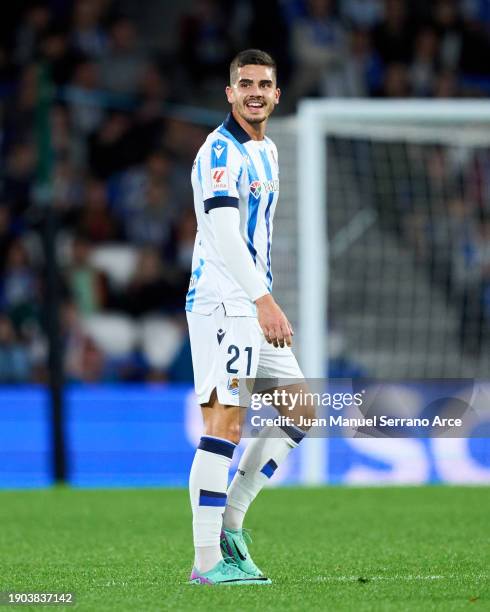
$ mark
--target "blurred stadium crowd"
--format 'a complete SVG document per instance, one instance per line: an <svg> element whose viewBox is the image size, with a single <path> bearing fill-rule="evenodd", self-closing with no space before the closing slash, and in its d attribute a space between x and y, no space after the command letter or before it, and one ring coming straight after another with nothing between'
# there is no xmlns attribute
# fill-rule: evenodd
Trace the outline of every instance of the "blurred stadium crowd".
<svg viewBox="0 0 490 612"><path fill-rule="evenodd" d="M194 155L209 130L226 110L222 94L230 59L236 51L253 45L270 51L278 60L284 97L278 113L293 113L298 99L305 96L438 97L486 96L490 90L490 4L483 0L452 1L358 0L193 0L168 10L169 3L148 0L146 16L151 6L175 39L170 49L147 35L138 14L138 2L102 0L16 2L2 20L0 54L1 129L0 236L0 382L42 381L46 380L45 290L43 254L39 235L42 213L34 195L40 153L36 138L39 62L48 66L55 89L55 102L51 111L52 201L58 216L64 358L67 380L85 382L113 380L191 380L191 369L183 309L196 227L189 176ZM191 109L183 118L181 109L190 106L216 110L218 119ZM489 221L476 232L487 241ZM451 204L458 216L459 201Z"/></svg>

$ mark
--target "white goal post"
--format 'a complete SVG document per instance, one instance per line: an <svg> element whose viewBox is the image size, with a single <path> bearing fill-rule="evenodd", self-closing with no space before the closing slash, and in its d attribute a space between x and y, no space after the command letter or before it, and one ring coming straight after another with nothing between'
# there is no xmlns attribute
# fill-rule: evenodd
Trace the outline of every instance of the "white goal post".
<svg viewBox="0 0 490 612"><path fill-rule="evenodd" d="M327 158L328 137L334 135L351 134L381 137L389 141L392 135L419 142L432 139L449 145L470 143L479 146L490 146L490 102L471 100L416 100L412 101L342 100L308 100L300 102L297 118L297 171L298 241L298 274L299 294L298 313L300 358L305 374L310 377L324 377L326 368L328 335L327 327L329 268L329 246L327 235L328 211ZM462 126L466 132L462 135L457 132Z"/></svg>

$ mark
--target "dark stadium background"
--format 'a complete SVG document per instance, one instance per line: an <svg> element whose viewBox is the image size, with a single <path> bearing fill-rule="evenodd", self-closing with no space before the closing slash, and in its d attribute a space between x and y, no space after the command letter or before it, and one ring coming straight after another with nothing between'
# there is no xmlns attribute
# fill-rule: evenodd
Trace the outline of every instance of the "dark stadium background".
<svg viewBox="0 0 490 612"><path fill-rule="evenodd" d="M183 310L196 231L189 174L196 151L207 134L228 112L223 93L230 57L247 46L266 49L277 59L283 96L277 116L293 114L301 97L428 98L486 98L490 92L490 6L487 1L321 0L222 0L167 1L54 0L46 2L17 2L2 7L0 57L0 461L0 487L42 486L63 478L76 485L184 485L200 429L199 414L192 395L192 368ZM407 482L437 482L451 479L437 446L425 441L417 447L418 463L407 472L400 468L401 444L383 459L370 457L368 450L336 439L330 446L326 477L332 482L343 482L346 472L356 464L378 472L380 481L388 481L398 468ZM464 296L456 335L471 356L487 350L490 274L488 266L479 283ZM489 241L488 156L469 180L478 192L475 216L479 240ZM489 480L488 449L474 439L465 449L455 448L468 479ZM348 352L331 365L330 374L348 376L367 374ZM305 475L296 456L281 475L282 482L301 482ZM470 454L479 467L468 469Z"/></svg>

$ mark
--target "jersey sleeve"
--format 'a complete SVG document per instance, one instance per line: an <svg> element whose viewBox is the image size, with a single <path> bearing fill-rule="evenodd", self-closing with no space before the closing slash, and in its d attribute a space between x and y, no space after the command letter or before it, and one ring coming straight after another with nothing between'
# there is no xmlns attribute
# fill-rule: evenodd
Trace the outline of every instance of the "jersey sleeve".
<svg viewBox="0 0 490 612"><path fill-rule="evenodd" d="M204 147L198 160L198 167L203 193L204 208L207 213L214 208L223 207L233 207L238 208L239 202L238 184L241 174L243 160L237 149L227 140L216 137Z"/></svg>

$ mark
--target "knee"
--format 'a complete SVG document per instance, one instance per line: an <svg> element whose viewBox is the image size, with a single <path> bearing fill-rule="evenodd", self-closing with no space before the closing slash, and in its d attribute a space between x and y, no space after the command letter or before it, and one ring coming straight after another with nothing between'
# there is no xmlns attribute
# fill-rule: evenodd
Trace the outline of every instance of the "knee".
<svg viewBox="0 0 490 612"><path fill-rule="evenodd" d="M232 442L235 444L239 444L241 437L241 426L237 423L221 423L208 423L205 428L205 434L208 435L221 438Z"/></svg>
<svg viewBox="0 0 490 612"><path fill-rule="evenodd" d="M205 434L221 438L232 442L236 444L240 441L241 435L242 411L239 407L231 406L225 406L220 404L215 394L212 398L213 401L208 405L203 407L203 415Z"/></svg>

